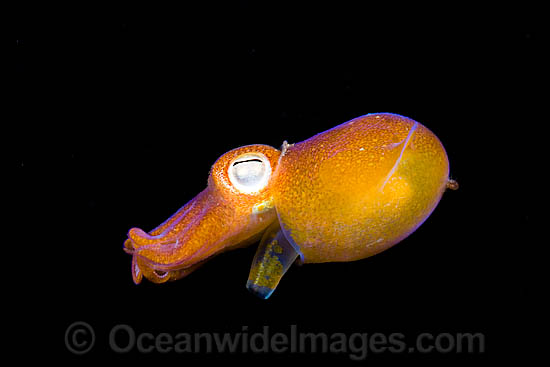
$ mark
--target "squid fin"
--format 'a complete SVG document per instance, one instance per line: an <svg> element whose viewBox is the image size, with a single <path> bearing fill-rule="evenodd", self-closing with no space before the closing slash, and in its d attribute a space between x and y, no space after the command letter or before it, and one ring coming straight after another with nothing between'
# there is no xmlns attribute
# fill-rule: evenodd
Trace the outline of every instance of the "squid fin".
<svg viewBox="0 0 550 367"><path fill-rule="evenodd" d="M267 299L273 292L279 283L282 277L299 255L287 240L280 228L278 222L267 229L263 236L253 261L246 286L249 291L260 298Z"/></svg>

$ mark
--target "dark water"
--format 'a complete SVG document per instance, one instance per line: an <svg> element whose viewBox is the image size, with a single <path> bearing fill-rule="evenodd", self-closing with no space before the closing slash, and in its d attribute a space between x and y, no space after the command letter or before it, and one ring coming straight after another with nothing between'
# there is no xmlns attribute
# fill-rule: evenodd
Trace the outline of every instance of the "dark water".
<svg viewBox="0 0 550 367"><path fill-rule="evenodd" d="M361 363L387 360L482 363L523 352L536 321L531 304L538 270L532 263L530 228L533 186L527 141L537 141L538 128L534 125L542 39L529 8L514 16L499 15L488 9L438 9L388 9L347 7L262 5L235 3L176 6L35 9L18 12L14 101L17 119L4 139L17 145L9 154L15 158L17 205L14 215L23 228L18 231L14 257L4 260L19 268L7 275L18 320L31 321L14 340L24 349L23 356L42 346L57 359L184 364L195 360L223 361L283 362L307 359L339 363L351 361L349 354L361 356L363 339L352 335L381 333L384 341L393 333L403 334L408 346L404 351L371 352ZM450 160L451 176L461 184L458 191L447 192L429 219L406 240L382 254L358 262L307 265L291 268L269 301L257 300L244 287L256 246L221 255L185 279L170 284L132 283L129 256L121 250L129 227L153 229L204 188L210 166L222 153L242 145L260 143L279 147L283 141L298 142L352 118L371 112L394 112L413 118L429 128L442 140ZM293 352L291 347L256 353L240 349L233 353L208 352L205 347L197 353L161 352L180 333L234 334L281 333L290 339L292 324L303 332L325 333L333 342L345 334L344 352ZM485 353L407 352L420 333L456 335L460 333L483 334ZM95 331L95 347L84 356L73 356L65 346L66 329L77 320L87 322ZM129 325L147 346L155 345L153 352L115 353L108 337L119 324ZM68 339L83 344L89 335L84 332ZM124 345L123 330L116 340Z"/></svg>

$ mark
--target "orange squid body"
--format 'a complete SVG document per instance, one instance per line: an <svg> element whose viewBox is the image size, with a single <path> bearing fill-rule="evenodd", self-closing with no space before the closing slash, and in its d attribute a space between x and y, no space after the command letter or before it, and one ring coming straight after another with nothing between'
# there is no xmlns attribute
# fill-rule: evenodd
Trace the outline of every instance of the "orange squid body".
<svg viewBox="0 0 550 367"><path fill-rule="evenodd" d="M216 254L253 243L262 237L247 284L248 289L262 298L269 297L288 268L298 258L301 263L313 263L357 260L376 254L401 241L422 224L438 203L446 187L450 187L448 158L442 144L432 132L416 121L396 114L378 113L356 118L302 142L290 145L283 143L282 151L266 145L249 145L232 150L219 158L211 169L207 188L161 225L148 233L136 228L130 229L124 249L133 256L132 273L135 282L139 283L143 276L156 283L183 278Z"/></svg>
<svg viewBox="0 0 550 367"><path fill-rule="evenodd" d="M312 263L357 260L376 254L399 242L410 234L428 217L439 201L448 183L449 166L446 153L438 138L424 126L408 118L393 114L372 114L357 118L288 148L280 160L274 193L274 201L281 224L299 249L303 263Z"/></svg>

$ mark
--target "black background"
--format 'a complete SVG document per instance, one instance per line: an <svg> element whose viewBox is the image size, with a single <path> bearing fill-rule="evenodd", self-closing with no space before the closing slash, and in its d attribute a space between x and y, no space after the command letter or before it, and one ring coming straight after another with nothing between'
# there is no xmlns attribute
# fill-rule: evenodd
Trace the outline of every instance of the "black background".
<svg viewBox="0 0 550 367"><path fill-rule="evenodd" d="M305 359L347 362L347 355L159 355L118 355L109 350L107 338L112 326L126 322L138 332L239 332L245 324L253 332L268 324L272 331L286 331L294 323L301 331L334 332L402 332L412 339L421 332L482 332L486 337L486 354L370 355L367 360L476 361L483 363L498 357L525 356L526 333L533 324L528 300L533 291L526 280L533 269L525 260L530 214L521 178L530 170L521 155L531 133L524 122L533 119L542 41L533 10L455 7L296 6L273 3L262 5L242 1L203 5L46 8L21 10L16 29L15 100L15 161L19 204L16 213L27 246L15 249L19 260L24 259L29 280L10 274L17 291L15 310L38 321L26 331L39 328L49 354L74 360L141 360L164 363L171 357L179 364L203 358L216 361L245 359L262 362ZM255 246L221 255L185 279L168 284L131 283L130 258L121 248L129 227L153 229L204 188L210 166L222 153L242 145L260 143L279 147L283 140L297 143L354 117L373 112L394 112L413 118L430 128L442 141L450 158L451 176L460 183L460 190L446 193L430 218L406 240L380 255L353 263L315 264L291 268L269 301L258 300L244 288ZM87 356L72 356L63 343L65 329L75 321L86 321L96 329L96 346Z"/></svg>

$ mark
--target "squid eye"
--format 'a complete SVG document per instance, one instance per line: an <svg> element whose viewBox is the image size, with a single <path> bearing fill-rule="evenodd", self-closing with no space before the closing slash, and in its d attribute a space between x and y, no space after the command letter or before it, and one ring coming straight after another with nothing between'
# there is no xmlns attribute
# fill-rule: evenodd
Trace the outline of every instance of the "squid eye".
<svg viewBox="0 0 550 367"><path fill-rule="evenodd" d="M244 193L251 193L259 191L267 185L271 172L271 167L268 159L263 154L257 153L247 153L238 157L229 165L228 172L229 179L230 181L236 189Z"/></svg>

